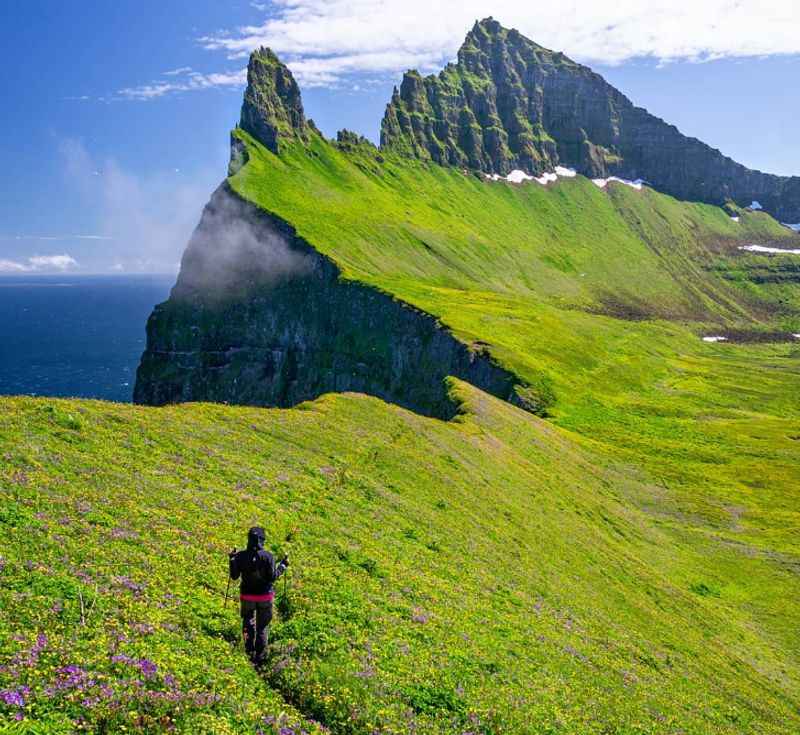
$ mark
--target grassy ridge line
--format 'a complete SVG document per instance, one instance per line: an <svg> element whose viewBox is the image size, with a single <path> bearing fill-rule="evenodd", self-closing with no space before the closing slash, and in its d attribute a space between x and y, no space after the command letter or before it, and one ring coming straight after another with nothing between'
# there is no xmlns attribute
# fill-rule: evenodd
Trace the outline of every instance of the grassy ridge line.
<svg viewBox="0 0 800 735"><path fill-rule="evenodd" d="M782 732L797 721L798 664L780 626L752 606L752 598L793 600L800 591L798 578L759 554L743 554L688 524L664 523L670 503L634 469L585 450L568 434L460 383L452 383L465 413L452 423L433 421L363 396L328 396L289 412L193 404L159 410L94 402L3 399L0 420L3 568L0 587L2 659L31 655L38 630L48 636L35 660L0 670L0 689L27 686L25 715L54 723L82 716L89 727L157 731L174 723L181 732L249 732L289 707L247 667L225 641L236 637L234 612L223 610L224 554L250 522L262 522L279 543L293 527L292 617L275 627L277 663L270 682L306 713L304 728L312 716L340 732L505 732ZM776 606L770 611L791 626L797 613ZM146 691L180 692L176 701L145 695ZM111 687L108 697L85 683L89 678ZM78 682L66 686L68 666L79 666ZM81 623L81 597L93 605ZM629 500L648 497L646 513Z"/></svg>
<svg viewBox="0 0 800 735"><path fill-rule="evenodd" d="M345 275L400 294L411 284L533 296L563 307L603 307L606 293L658 315L697 316L699 290L712 305L698 315L732 320L741 316L741 307L731 307L732 290L723 280L700 270L701 257L710 255L706 243L793 239L794 235L765 214L744 212L738 225L719 207L683 203L649 190L641 192L613 184L603 191L581 176L548 186L489 183L454 169L384 156L365 146L345 153L315 135L307 145L292 144L278 157L238 129L234 134L246 143L250 160L229 182L239 194L290 222L307 241L337 262Z"/></svg>

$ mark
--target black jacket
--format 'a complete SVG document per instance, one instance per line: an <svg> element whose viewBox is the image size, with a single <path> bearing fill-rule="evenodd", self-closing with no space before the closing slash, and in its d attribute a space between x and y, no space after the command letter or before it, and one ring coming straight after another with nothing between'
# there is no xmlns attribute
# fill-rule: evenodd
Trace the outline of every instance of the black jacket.
<svg viewBox="0 0 800 735"><path fill-rule="evenodd" d="M263 547L263 541L250 539L248 545L248 549L232 554L229 558L229 572L231 579L235 580L241 578L240 593L248 595L265 595L272 591L274 583L285 571L287 565L284 561L276 563L272 554Z"/></svg>

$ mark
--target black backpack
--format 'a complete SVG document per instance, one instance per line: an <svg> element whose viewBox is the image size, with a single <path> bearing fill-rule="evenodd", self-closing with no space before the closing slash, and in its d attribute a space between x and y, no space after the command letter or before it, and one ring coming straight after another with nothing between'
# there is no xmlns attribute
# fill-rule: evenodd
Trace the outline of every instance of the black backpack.
<svg viewBox="0 0 800 735"><path fill-rule="evenodd" d="M243 571L243 577L247 574L247 581L265 585L266 589L271 589L274 583L273 564L269 553L263 550L258 550L254 551L247 551L247 562Z"/></svg>

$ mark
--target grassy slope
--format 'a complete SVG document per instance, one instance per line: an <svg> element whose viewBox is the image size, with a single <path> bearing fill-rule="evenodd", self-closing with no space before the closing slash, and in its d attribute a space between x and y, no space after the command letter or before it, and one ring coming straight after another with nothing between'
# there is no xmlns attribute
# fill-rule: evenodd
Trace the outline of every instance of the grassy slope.
<svg viewBox="0 0 800 735"><path fill-rule="evenodd" d="M547 372L560 394L552 422L543 422L459 384L466 414L446 425L361 396L330 396L290 412L194 405L158 410L95 403L3 399L0 426L3 556L0 639L5 658L29 649L39 629L49 638L36 662L0 671L0 688L30 685L30 714L83 715L93 724L133 711L127 727L155 730L171 716L186 732L252 732L260 717L286 709L291 720L316 716L340 732L438 732L701 733L786 732L800 727L800 613L792 602L798 596L799 365L794 345L706 345L696 334L726 326L798 329L790 310L797 288L744 285L718 277L755 258L728 256L742 240L787 239L788 234L765 215L745 213L737 226L720 210L614 185L604 192L581 178L552 186L489 184L455 171L390 159L379 165L367 150L347 155L318 139L276 157L250 142L251 161L231 182L241 193L291 222L307 240L337 261L346 273L433 312L465 339L487 342L496 358L530 380ZM266 683L249 670L226 641L235 639L235 613L222 609L223 553L256 520L280 542L293 527L292 616L275 626L277 667ZM43 692L69 663L114 679L108 698L95 703L70 688L50 696ZM136 687L142 656L159 666L143 689L181 689L174 702ZM221 697L209 707L193 699L198 691ZM622 321L614 313L651 318Z"/></svg>
<svg viewBox="0 0 800 735"><path fill-rule="evenodd" d="M291 542L277 545L293 555L290 596L294 613L275 627L276 669L270 684L306 711L342 732L424 732L783 732L798 720L797 612L788 603L800 593L798 575L744 544L720 543L721 538L665 513L667 491L626 467L579 447L569 434L462 384L453 384L465 413L451 424L427 419L363 396L329 396L290 412L198 405L158 410L93 402L5 399L0 426L5 564L1 594L3 651L30 651L38 630L48 639L36 663L16 665L19 685L31 686L29 716L76 714L152 731L171 717L184 732L252 732L260 717L288 709L226 641L236 639L235 614L223 608L224 554L248 523L266 520L269 537L280 541L297 528ZM107 697L81 684L48 695L45 690L67 679L62 667L77 664L96 681L111 680ZM155 662L158 670L148 678L126 659L113 663L119 655ZM178 702L160 701L142 690L176 690L186 693ZM208 707L193 703L194 691L220 697Z"/></svg>
<svg viewBox="0 0 800 735"><path fill-rule="evenodd" d="M250 149L250 162L231 182L240 193L291 222L303 237L336 260L345 275L380 287L434 314L467 341L483 340L500 362L533 382L542 371L554 382L559 396L554 419L622 460L638 463L670 486L673 502L692 517L699 510L715 528L727 514L726 507L744 508L736 529L751 529L754 542L764 513L777 502L788 508L795 506L800 468L790 455L797 423L798 347L791 344L750 346L708 345L697 335L727 327L800 331L799 315L786 305L786 290L720 279L720 272L736 272L745 263L770 261L738 252L740 243L775 241L796 244L799 238L763 213L742 212L737 224L718 207L680 202L650 190L639 192L620 184L601 190L584 178L562 180L550 187L488 183L454 170L393 159L378 164L368 148L346 155L318 138L308 147L296 145L278 159L238 130ZM622 320L609 314L619 312L649 319ZM780 549L798 551L787 539ZM800 288L787 289L796 301Z"/></svg>

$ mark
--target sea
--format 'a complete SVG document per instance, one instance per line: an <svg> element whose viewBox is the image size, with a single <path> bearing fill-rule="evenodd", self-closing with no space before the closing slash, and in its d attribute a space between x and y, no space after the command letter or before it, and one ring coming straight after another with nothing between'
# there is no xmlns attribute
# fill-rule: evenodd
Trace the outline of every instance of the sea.
<svg viewBox="0 0 800 735"><path fill-rule="evenodd" d="M145 330L147 319L154 306L166 299L175 280L175 275L51 276L20 276L0 276L0 395L20 395L93 398L119 402L131 402L137 366L145 346Z"/></svg>

